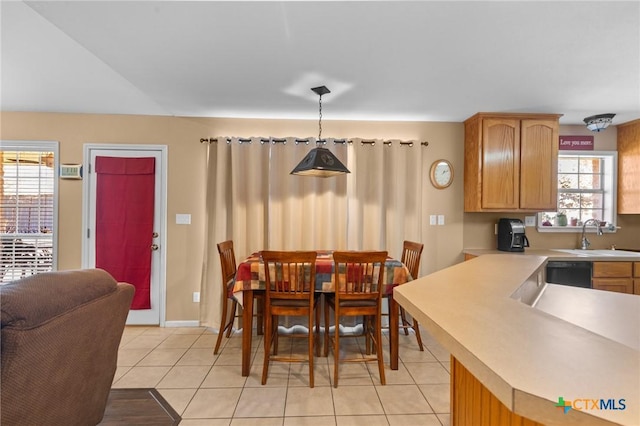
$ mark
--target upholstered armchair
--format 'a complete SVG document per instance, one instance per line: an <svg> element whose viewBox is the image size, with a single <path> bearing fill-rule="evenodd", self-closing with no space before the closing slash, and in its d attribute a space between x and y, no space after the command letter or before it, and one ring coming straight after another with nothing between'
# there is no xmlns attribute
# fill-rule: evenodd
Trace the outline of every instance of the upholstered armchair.
<svg viewBox="0 0 640 426"><path fill-rule="evenodd" d="M1 326L1 420L3 426L16 425L95 425L102 420L116 368L118 348L135 288L129 284L117 283L107 272L97 269L44 273L0 286Z"/></svg>

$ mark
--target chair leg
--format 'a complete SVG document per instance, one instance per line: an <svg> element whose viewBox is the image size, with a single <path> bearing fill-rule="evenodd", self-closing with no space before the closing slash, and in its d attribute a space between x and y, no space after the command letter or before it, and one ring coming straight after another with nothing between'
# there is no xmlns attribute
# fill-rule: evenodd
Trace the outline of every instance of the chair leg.
<svg viewBox="0 0 640 426"><path fill-rule="evenodd" d="M314 313L314 310L311 310L308 317L309 323L308 347L309 367L309 384L310 388L314 388L314 355L315 357L314 349L315 331L313 330L313 326L314 316L318 316Z"/></svg>
<svg viewBox="0 0 640 426"><path fill-rule="evenodd" d="M236 300L232 300L231 316L229 324L230 325L227 330L226 337L229 338L233 327L233 323L235 319L237 310L238 304Z"/></svg>
<svg viewBox="0 0 640 426"><path fill-rule="evenodd" d="M333 312L335 312L334 329L333 349L334 359L334 387L337 388L338 386L339 362L340 355L339 328L338 326L339 322L339 318L337 314L337 310Z"/></svg>
<svg viewBox="0 0 640 426"><path fill-rule="evenodd" d="M267 381L269 363L270 361L271 342L272 336L272 321L273 319L271 315L267 315L265 318L264 343L264 351L263 368L261 384L265 385Z"/></svg>
<svg viewBox="0 0 640 426"><path fill-rule="evenodd" d="M403 327L405 335L407 335L408 337L409 331L408 333L409 322L407 321L406 314L404 308L401 307L399 308Z"/></svg>
<svg viewBox="0 0 640 426"><path fill-rule="evenodd" d="M325 300L324 307L324 331L323 352L323 356L326 357L328 356L329 346L329 339L330 319L329 312L330 308L328 303Z"/></svg>
<svg viewBox="0 0 640 426"><path fill-rule="evenodd" d="M419 327L417 320L413 319L413 329L414 329L419 348L420 351L424 351L423 343L421 337Z"/></svg>
<svg viewBox="0 0 640 426"><path fill-rule="evenodd" d="M320 357L320 348L321 344L320 337L320 311L322 306L319 302L318 304L314 306L315 314L315 326L313 329L314 333L315 355ZM310 331L311 333L311 328Z"/></svg>
<svg viewBox="0 0 640 426"><path fill-rule="evenodd" d="M256 300L259 300L259 303L257 303L256 314L257 312L257 322L256 320L257 333L258 335L262 335L264 331L264 298L261 297Z"/></svg>
<svg viewBox="0 0 640 426"><path fill-rule="evenodd" d="M380 315L377 315L375 323L375 332L376 336L375 340L379 371L380 379L382 385L386 385L386 381L384 368L384 364L382 342L382 327L380 319Z"/></svg>
<svg viewBox="0 0 640 426"><path fill-rule="evenodd" d="M222 311L222 315L220 327L216 343L214 350L214 355L218 354L219 348L221 344L222 337L228 325L227 320L228 299L225 299L223 305ZM233 314L232 317L233 320Z"/></svg>

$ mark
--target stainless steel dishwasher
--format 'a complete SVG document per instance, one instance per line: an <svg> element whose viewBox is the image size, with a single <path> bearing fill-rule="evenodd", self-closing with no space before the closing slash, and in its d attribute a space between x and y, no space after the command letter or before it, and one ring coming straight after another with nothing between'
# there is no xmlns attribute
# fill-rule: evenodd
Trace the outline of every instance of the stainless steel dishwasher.
<svg viewBox="0 0 640 426"><path fill-rule="evenodd" d="M573 286L587 288L592 288L592 284L591 280L592 276L592 262L586 261L548 261L546 268L546 282L550 283Z"/></svg>

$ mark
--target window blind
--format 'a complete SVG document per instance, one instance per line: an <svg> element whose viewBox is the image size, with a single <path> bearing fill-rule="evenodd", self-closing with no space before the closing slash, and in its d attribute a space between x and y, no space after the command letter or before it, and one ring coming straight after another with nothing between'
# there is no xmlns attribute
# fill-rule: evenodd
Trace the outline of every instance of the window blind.
<svg viewBox="0 0 640 426"><path fill-rule="evenodd" d="M56 188L55 157L57 150L57 142L44 142L35 145L25 142L15 142L11 144L3 142L0 152L0 236L1 246L0 283L6 283L31 275L54 270L55 261L54 242L56 220Z"/></svg>

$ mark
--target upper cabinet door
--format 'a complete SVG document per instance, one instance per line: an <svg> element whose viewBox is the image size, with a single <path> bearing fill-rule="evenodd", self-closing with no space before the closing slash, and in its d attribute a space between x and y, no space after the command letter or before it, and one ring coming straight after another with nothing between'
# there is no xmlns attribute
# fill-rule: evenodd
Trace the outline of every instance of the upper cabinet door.
<svg viewBox="0 0 640 426"><path fill-rule="evenodd" d="M521 120L520 166L520 208L530 210L557 210L557 172L558 150L558 120Z"/></svg>
<svg viewBox="0 0 640 426"><path fill-rule="evenodd" d="M640 119L617 126L618 172L618 214L640 214Z"/></svg>
<svg viewBox="0 0 640 426"><path fill-rule="evenodd" d="M554 211L557 207L557 175L559 120L560 115L553 114L478 113L465 121L464 207L466 212L519 212Z"/></svg>
<svg viewBox="0 0 640 426"><path fill-rule="evenodd" d="M518 119L486 118L482 121L482 209L515 209L519 208L520 187L519 183L520 177L519 167L520 151L520 124Z"/></svg>

